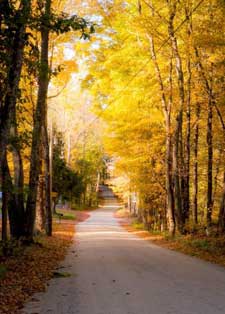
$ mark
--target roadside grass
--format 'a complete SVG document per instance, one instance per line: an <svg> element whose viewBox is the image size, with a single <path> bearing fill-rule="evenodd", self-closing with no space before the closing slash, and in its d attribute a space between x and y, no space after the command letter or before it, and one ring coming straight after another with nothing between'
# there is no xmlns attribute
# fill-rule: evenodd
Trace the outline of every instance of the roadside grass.
<svg viewBox="0 0 225 314"><path fill-rule="evenodd" d="M85 213L84 214L90 211L94 210L98 207L97 205L92 207L82 206L77 206L73 205L72 204L71 209L60 207L62 208L56 208L56 214L53 214L53 218L57 221L59 222L62 220L79 220L80 216L81 213Z"/></svg>
<svg viewBox="0 0 225 314"><path fill-rule="evenodd" d="M160 231L151 232L146 229L143 223L138 222L137 219L130 216L126 217L118 217L122 226L130 232L134 233L138 236L143 238L155 244L171 250L177 251L191 256L197 257L204 260L223 266L225 266L225 236L218 236L214 235L210 236L206 236L204 233L183 235L178 234L174 237L172 237L166 232L158 232Z"/></svg>
<svg viewBox="0 0 225 314"><path fill-rule="evenodd" d="M53 218L59 219L70 220L75 220L76 218L75 210L65 209L57 209L56 214L53 214Z"/></svg>

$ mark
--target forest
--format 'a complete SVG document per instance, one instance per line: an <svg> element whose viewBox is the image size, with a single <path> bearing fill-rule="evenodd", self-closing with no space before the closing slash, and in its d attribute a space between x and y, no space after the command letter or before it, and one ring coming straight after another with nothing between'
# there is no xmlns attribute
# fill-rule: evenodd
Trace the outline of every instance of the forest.
<svg viewBox="0 0 225 314"><path fill-rule="evenodd" d="M108 8L107 13L103 14L105 26L104 36L99 39L99 47L96 51L94 60L90 61L90 71L86 78L85 85L94 96L94 110L106 124L105 147L106 151L113 156L115 162L114 183L119 194L122 194L131 210L145 225L151 231L167 231L173 236L176 232L183 234L201 232L208 234L219 234L225 232L225 188L224 155L225 126L224 115L224 26L223 21L225 10L224 1L155 1L117 1Z"/></svg>
<svg viewBox="0 0 225 314"><path fill-rule="evenodd" d="M139 306L138 313L165 313L224 313L224 273L212 265L163 249L164 247L220 264L225 266L225 32L225 0L0 0L0 260L0 313L17 314L30 296L47 288L49 278L70 277L71 286L54 288L54 295L65 288L66 293L55 298L56 313L75 313L76 307L84 314L107 313L130 313ZM80 287L85 291L80 310L73 292L80 298ZM58 265L66 256L72 269ZM175 302L172 307L163 307L168 302ZM46 298L45 303L53 300L51 296ZM201 301L209 312L202 310ZM128 298L135 293L140 298ZM150 236L151 245L146 247ZM65 311L58 312L61 305ZM159 248L151 244L155 241ZM68 302L63 301L69 296Z"/></svg>
<svg viewBox="0 0 225 314"><path fill-rule="evenodd" d="M24 243L31 243L36 232L52 233L52 215L58 202L69 202L70 206L96 206L98 186L109 161L114 165L110 183L132 213L138 217L148 230L182 234L193 233L204 230L206 234L223 234L225 230L225 175L224 152L225 137L224 102L224 25L225 3L221 0L150 1L146 0L132 1L78 1L71 6L67 1L39 0L25 0L17 1L1 0L0 7L0 163L2 217L2 243L9 238L20 240Z"/></svg>
<svg viewBox="0 0 225 314"><path fill-rule="evenodd" d="M70 147L73 128L78 127L82 139L86 137L83 124L77 122L86 117L81 115L70 129L71 118L80 110L79 106L86 101L82 99L75 109L65 101L61 107L54 101L64 90L74 70L78 69L78 61L65 58L66 45L76 46L78 41L88 41L94 30L93 23L80 16L68 12L68 4L62 1L53 4L49 1L7 1L0 2L0 96L0 160L1 178L2 244L6 243L8 239L15 239L28 244L33 242L34 233L44 232L50 237L52 233L52 211L54 212L58 200L79 206L96 204L96 188L99 172L102 167L102 162L100 150L96 143L89 145L88 140L84 139L81 146L79 139L76 146ZM67 94L60 96L66 98Z"/></svg>

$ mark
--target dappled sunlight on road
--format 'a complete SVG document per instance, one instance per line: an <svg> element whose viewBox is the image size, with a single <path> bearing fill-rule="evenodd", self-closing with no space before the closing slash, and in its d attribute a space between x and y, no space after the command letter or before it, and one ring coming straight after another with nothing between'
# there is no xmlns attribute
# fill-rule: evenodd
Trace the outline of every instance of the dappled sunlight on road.
<svg viewBox="0 0 225 314"><path fill-rule="evenodd" d="M139 238L130 236L126 231L120 231L122 232L116 231L101 230L97 231L79 232L76 234L78 235L80 240L82 240L82 238L88 237L92 236L91 237L89 240L91 240L91 241L97 237L93 237L93 236L97 236L104 237L106 238L102 238L103 241L107 238L108 241L108 236L114 236L109 239L113 240L120 240L122 239L133 240L137 241L142 239Z"/></svg>
<svg viewBox="0 0 225 314"><path fill-rule="evenodd" d="M121 207L121 205L112 205L108 204L110 205L99 205L99 208L105 208L116 209Z"/></svg>
<svg viewBox="0 0 225 314"><path fill-rule="evenodd" d="M116 202L116 198L112 199L112 193L109 189L105 188L108 198L111 194L112 203L107 203L96 210L89 212L90 216L84 221L77 224L74 244L70 249L66 261L60 266L66 274L72 275L65 278L51 280L46 293L39 295L40 302L31 302L23 314L32 314L36 313L43 314L51 313L58 314L172 314L224 314L225 300L224 296L225 286L225 273L223 269L179 253L164 249L151 243L152 235L142 230L135 230L121 219L115 217L115 212L120 206Z"/></svg>

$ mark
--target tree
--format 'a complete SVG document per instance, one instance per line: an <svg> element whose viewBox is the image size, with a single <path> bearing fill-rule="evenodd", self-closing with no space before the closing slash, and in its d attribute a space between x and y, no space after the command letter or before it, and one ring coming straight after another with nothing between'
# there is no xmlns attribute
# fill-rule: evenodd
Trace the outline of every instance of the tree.
<svg viewBox="0 0 225 314"><path fill-rule="evenodd" d="M155 1L128 1L126 7L119 0L114 7L108 5L106 18L104 8L100 8L99 13L103 19L100 31L108 34L99 40L99 49L90 52L94 57L89 60L91 70L86 79L85 85L93 94L95 111L108 126L105 146L108 153L114 156L118 173L130 185L124 186L124 194L131 190L139 195L139 218L145 220L147 211L153 221L159 212L152 209L157 205L152 201L156 192L155 182L160 182L163 186L161 211L167 203L166 218L171 235L174 231L173 207L175 211L176 226L181 233L189 232L192 228L191 223L211 225L216 221L221 221L223 214L216 215L223 212L223 177L221 161L221 150L223 146L223 116L222 101L223 95L221 82L224 69L220 61L223 60L222 54L221 37L217 31L222 25L222 4L217 1L207 1L203 6L203 1ZM157 173L155 165L161 165L161 155L156 153L161 144L165 152L165 161L161 173ZM161 110L164 116L165 130L161 128L163 122L162 115L154 115ZM146 128L149 133L147 144L144 140ZM159 139L154 132L164 137L164 141ZM146 163L142 164L139 158L141 154ZM139 121L134 134L130 132ZM141 168L146 172L146 177L142 176ZM159 174L163 177L165 182L161 183ZM204 178L203 173L207 173L207 183ZM214 122L217 118L219 122L218 127ZM156 162L152 154L159 157ZM143 108L147 110L143 118ZM151 169L150 175L146 169ZM156 178L153 184L152 177ZM125 21L122 25L121 18ZM144 180L144 185L139 183Z"/></svg>
<svg viewBox="0 0 225 314"><path fill-rule="evenodd" d="M83 39L88 38L90 33L93 32L93 26L78 16L70 16L64 13L54 14L51 10L51 1L46 1L35 3L30 1L24 0L17 4L6 1L1 1L0 31L2 52L0 56L3 65L0 77L2 84L1 86L2 90L0 108L1 112L0 129L0 146L1 150L0 157L1 175L3 190L3 210L5 215L8 208L9 214L11 236L18 239L25 236L28 241L32 241L35 217L38 179L40 171L40 156L39 152L42 143L44 148L45 172L45 184L47 229L47 233L51 235L51 206L49 168L49 155L47 125L47 93L50 73L48 63L49 54L48 49L49 33L53 32L59 35L71 31L80 31ZM20 110L17 108L27 109L24 105L27 101L24 97L24 92L21 87L24 80L30 75L34 77L38 71L39 79L39 90L37 98L37 106L33 106L33 98L32 101L34 121L33 130L33 135L30 170L30 178L26 208L24 208L24 171L22 147L23 141L20 137ZM39 61L38 47L37 43L40 36L42 39L41 52ZM9 164L8 157L12 152L13 158L13 165ZM4 219L4 231L5 233L6 219ZM32 125L33 121L31 116L30 124ZM37 9L33 10L32 4Z"/></svg>
<svg viewBox="0 0 225 314"><path fill-rule="evenodd" d="M60 197L64 200L71 200L71 198L79 199L81 195L84 191L84 185L81 176L76 172L69 167L66 162L64 156L64 146L62 134L59 133L55 130L54 138L55 144L53 148L53 191L57 193L57 197L54 202L54 206L56 205L57 201Z"/></svg>

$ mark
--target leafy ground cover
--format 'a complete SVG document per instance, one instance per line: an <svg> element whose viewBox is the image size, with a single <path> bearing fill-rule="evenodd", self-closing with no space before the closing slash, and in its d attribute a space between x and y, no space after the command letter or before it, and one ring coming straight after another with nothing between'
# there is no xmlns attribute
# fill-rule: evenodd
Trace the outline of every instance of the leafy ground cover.
<svg viewBox="0 0 225 314"><path fill-rule="evenodd" d="M13 251L13 255L6 258L0 255L0 314L18 314L24 303L33 293L43 291L46 289L48 280L54 276L54 272L59 262L63 260L66 254L68 248L72 242L75 230L74 226L76 222L82 221L88 218L89 214L86 212L76 212L76 221L74 220L63 219L59 222L56 218L53 225L53 236L51 237L40 236L35 239L36 243L26 248L22 247L18 247Z"/></svg>
<svg viewBox="0 0 225 314"><path fill-rule="evenodd" d="M191 256L194 256L207 261L223 266L225 266L225 236L207 236L201 233L192 235L178 235L173 238L170 237L166 234L158 233L152 233L146 230L143 224L137 222L135 218L130 217L129 212L121 208L115 215L119 220L120 224L127 230L137 235L138 236L150 241L157 245L173 250L178 251Z"/></svg>

